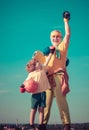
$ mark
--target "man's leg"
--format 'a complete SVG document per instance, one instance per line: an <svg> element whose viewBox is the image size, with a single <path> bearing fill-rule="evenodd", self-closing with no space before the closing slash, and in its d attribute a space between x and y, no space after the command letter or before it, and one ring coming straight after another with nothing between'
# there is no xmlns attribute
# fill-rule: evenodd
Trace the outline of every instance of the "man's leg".
<svg viewBox="0 0 89 130"><path fill-rule="evenodd" d="M60 89L60 75L58 76L59 75L55 76L56 86L54 89L54 92L58 106L58 107L60 114L62 122L65 126L65 124L70 124L71 123L70 118L69 110L68 105L66 98L66 96L63 96Z"/></svg>
<svg viewBox="0 0 89 130"><path fill-rule="evenodd" d="M44 109L44 117L43 124L47 124L50 116L50 112L52 103L53 97L54 96L52 90L46 90L46 107Z"/></svg>

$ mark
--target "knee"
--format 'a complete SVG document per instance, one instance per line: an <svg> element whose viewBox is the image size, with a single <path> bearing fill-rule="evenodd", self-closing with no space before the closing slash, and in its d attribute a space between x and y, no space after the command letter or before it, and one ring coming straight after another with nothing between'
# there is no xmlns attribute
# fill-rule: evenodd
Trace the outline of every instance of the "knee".
<svg viewBox="0 0 89 130"><path fill-rule="evenodd" d="M44 112L44 108L43 107L39 107L38 110L39 112L43 113Z"/></svg>

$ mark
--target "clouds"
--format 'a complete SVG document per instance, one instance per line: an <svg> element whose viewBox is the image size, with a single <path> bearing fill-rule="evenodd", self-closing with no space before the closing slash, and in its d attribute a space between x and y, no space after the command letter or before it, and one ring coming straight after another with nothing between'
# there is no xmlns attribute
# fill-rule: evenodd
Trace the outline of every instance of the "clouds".
<svg viewBox="0 0 89 130"><path fill-rule="evenodd" d="M7 84L5 83L3 82L5 81L1 82L0 83L0 94L4 94L11 93L11 90L7 88Z"/></svg>
<svg viewBox="0 0 89 130"><path fill-rule="evenodd" d="M8 90L0 89L0 94L4 94L9 93L11 92Z"/></svg>
<svg viewBox="0 0 89 130"><path fill-rule="evenodd" d="M52 29L59 29L57 30L61 29L63 29L65 28L61 25L54 25Z"/></svg>

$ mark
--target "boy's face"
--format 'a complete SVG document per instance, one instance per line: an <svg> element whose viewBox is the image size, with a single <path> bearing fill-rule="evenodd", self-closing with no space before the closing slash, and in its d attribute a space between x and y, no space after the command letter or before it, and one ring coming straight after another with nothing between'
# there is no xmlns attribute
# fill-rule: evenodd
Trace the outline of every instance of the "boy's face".
<svg viewBox="0 0 89 130"><path fill-rule="evenodd" d="M53 45L53 46L57 46L61 43L62 37L60 32L56 31L52 31L50 37L51 41Z"/></svg>
<svg viewBox="0 0 89 130"><path fill-rule="evenodd" d="M41 64L36 60L35 59L31 60L26 66L26 69L29 73L36 70L41 69L42 69L42 68Z"/></svg>
<svg viewBox="0 0 89 130"><path fill-rule="evenodd" d="M31 72L35 70L35 66L36 64L35 60L31 60L26 66L26 70L29 72Z"/></svg>
<svg viewBox="0 0 89 130"><path fill-rule="evenodd" d="M42 69L42 64L41 66L40 62L37 61L36 64L35 68L36 70L41 69Z"/></svg>

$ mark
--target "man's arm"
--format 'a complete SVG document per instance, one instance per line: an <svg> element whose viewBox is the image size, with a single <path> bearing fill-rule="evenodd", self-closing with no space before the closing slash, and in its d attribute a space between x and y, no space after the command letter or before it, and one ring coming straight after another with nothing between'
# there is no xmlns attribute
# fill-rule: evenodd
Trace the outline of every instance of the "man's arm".
<svg viewBox="0 0 89 130"><path fill-rule="evenodd" d="M46 63L45 61L44 66L47 66L51 58L52 54L53 53L49 53L49 54L46 59Z"/></svg>
<svg viewBox="0 0 89 130"><path fill-rule="evenodd" d="M46 59L46 63L45 61L44 66L47 66L52 56L55 51L55 47L54 46L50 46L49 51L50 49L50 52Z"/></svg>
<svg viewBox="0 0 89 130"><path fill-rule="evenodd" d="M70 18L70 14L67 10L67 12L64 12L63 16L64 20L63 18L64 22L65 34L64 39L63 40L65 44L69 44L70 34L70 30L69 23L68 23Z"/></svg>

